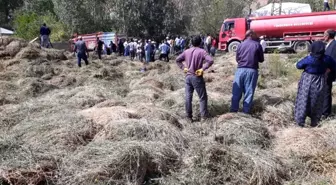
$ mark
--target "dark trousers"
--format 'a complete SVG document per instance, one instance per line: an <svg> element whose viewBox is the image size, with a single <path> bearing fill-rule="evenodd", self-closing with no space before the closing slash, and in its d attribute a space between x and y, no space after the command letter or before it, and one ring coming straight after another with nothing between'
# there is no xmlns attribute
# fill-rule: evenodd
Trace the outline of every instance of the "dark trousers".
<svg viewBox="0 0 336 185"><path fill-rule="evenodd" d="M185 88L186 100L185 104L186 112L188 118L192 118L192 105L193 93L195 89L200 99L200 112L202 117L204 118L209 117L208 109L207 106L208 100L206 88L204 78L191 75L188 75L186 78Z"/></svg>
<svg viewBox="0 0 336 185"><path fill-rule="evenodd" d="M84 60L86 65L90 64L89 63L87 59L87 55L84 53L77 53L78 65L80 68L81 66L81 60L83 59Z"/></svg>
<svg viewBox="0 0 336 185"><path fill-rule="evenodd" d="M324 2L324 11L328 10L329 12L330 8L329 3L328 2Z"/></svg>
<svg viewBox="0 0 336 185"><path fill-rule="evenodd" d="M324 100L323 111L323 115L326 117L330 116L332 111L332 87L333 87L332 83L328 83L326 88L326 92Z"/></svg>
<svg viewBox="0 0 336 185"><path fill-rule="evenodd" d="M239 108L239 103L241 99L243 94L244 94L243 110L244 113L249 114L252 108L253 99L255 90L257 85L258 77L258 70L249 68L238 68L235 74L235 77L233 85L232 93L232 97L231 112L238 112Z"/></svg>
<svg viewBox="0 0 336 185"><path fill-rule="evenodd" d="M130 59L133 60L134 60L136 52L134 51L136 50L130 50Z"/></svg>
<svg viewBox="0 0 336 185"><path fill-rule="evenodd" d="M159 60L162 60L162 58L166 60L166 62L169 62L169 58L168 54L160 54Z"/></svg>
<svg viewBox="0 0 336 185"><path fill-rule="evenodd" d="M97 50L98 58L101 59L102 59L102 50Z"/></svg>

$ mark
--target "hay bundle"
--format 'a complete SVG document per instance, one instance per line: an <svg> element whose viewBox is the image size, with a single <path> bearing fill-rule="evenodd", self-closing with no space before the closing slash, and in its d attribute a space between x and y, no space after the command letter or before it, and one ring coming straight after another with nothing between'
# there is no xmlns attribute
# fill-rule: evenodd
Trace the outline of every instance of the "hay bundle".
<svg viewBox="0 0 336 185"><path fill-rule="evenodd" d="M100 108L107 107L122 106L126 106L126 103L120 100L108 99L110 100L107 100L96 105L94 107Z"/></svg>
<svg viewBox="0 0 336 185"><path fill-rule="evenodd" d="M18 94L19 88L18 86L12 83L4 81L0 81L0 105L8 104L17 102L19 98L17 94Z"/></svg>
<svg viewBox="0 0 336 185"><path fill-rule="evenodd" d="M233 114L229 115L224 115L218 119L214 129L215 139L220 142L229 145L235 144L247 146L258 146L262 148L267 148L271 145L271 140L270 135L267 129L266 125L259 120L247 115L243 114Z"/></svg>
<svg viewBox="0 0 336 185"><path fill-rule="evenodd" d="M167 121L172 125L176 126L178 128L183 128L183 126L179 121L179 117L173 113L169 111L153 105L147 104L136 104L136 107L135 107L139 115L140 116L149 120L162 120Z"/></svg>
<svg viewBox="0 0 336 185"><path fill-rule="evenodd" d="M80 110L79 114L93 120L96 123L100 125L105 125L109 123L111 121L127 119L136 119L140 117L135 110L131 109L121 106L114 106L116 107L111 107L97 108L95 107L81 111Z"/></svg>
<svg viewBox="0 0 336 185"><path fill-rule="evenodd" d="M172 76L171 74L165 73L164 74L158 75L156 78L163 83L163 88L168 90L175 91L184 87L185 78L182 74L177 76Z"/></svg>
<svg viewBox="0 0 336 185"><path fill-rule="evenodd" d="M155 141L161 142L178 150L182 150L187 147L187 138L179 129L172 127L170 123L163 121L154 121L142 119L141 120L133 119L128 119L124 120L114 121L106 125L102 130L102 131L95 136L95 141L102 141L106 140L119 141L127 140L138 141L150 141L157 142Z"/></svg>
<svg viewBox="0 0 336 185"><path fill-rule="evenodd" d="M102 69L98 71L100 72L94 74L93 77L96 78L108 80L115 80L119 78L123 78L124 74L114 69L112 69L102 68Z"/></svg>
<svg viewBox="0 0 336 185"><path fill-rule="evenodd" d="M1 36L0 39L0 46L6 46L14 40L14 38L12 37Z"/></svg>
<svg viewBox="0 0 336 185"><path fill-rule="evenodd" d="M22 85L23 91L22 89L21 95L25 97L36 97L49 91L56 89L57 87L50 84L48 84L39 79L29 78L26 79L18 83L21 85Z"/></svg>
<svg viewBox="0 0 336 185"><path fill-rule="evenodd" d="M16 56L17 59L35 59L39 57L40 57L40 52L42 51L35 46L36 45L30 44L29 45L21 50Z"/></svg>
<svg viewBox="0 0 336 185"><path fill-rule="evenodd" d="M162 184L191 184L195 185L214 184L241 185L239 184L254 185L282 185L286 175L285 169L281 167L281 165L276 158L272 157L271 153L258 149L252 149L234 146L229 147L224 145L220 145L206 141L199 141L194 143L187 156L184 160L184 164L182 169L171 176L163 180Z"/></svg>
<svg viewBox="0 0 336 185"><path fill-rule="evenodd" d="M106 183L118 185L132 184L137 185L143 184L152 178L156 178L166 174L171 170L175 169L180 161L178 153L163 143L157 142L147 142L127 141L117 142L104 141L100 142L92 142L80 150L74 155L69 157L62 168L62 177L58 183L61 184L70 184L74 185L87 184L106 184Z"/></svg>
<svg viewBox="0 0 336 185"><path fill-rule="evenodd" d="M65 51L63 50L51 49L43 48L42 51L41 56L42 56L48 59L49 60L67 60L67 58L65 54Z"/></svg>
<svg viewBox="0 0 336 185"><path fill-rule="evenodd" d="M84 86L86 87L79 87L67 93L69 94L63 98L69 97L68 101L67 99L67 104L73 107L80 108L80 109L85 108L93 107L93 106L106 100L106 97L103 89L96 90L94 87L88 86Z"/></svg>
<svg viewBox="0 0 336 185"><path fill-rule="evenodd" d="M262 113L261 118L262 120L267 122L268 125L278 127L283 127L288 126L293 123L294 117L293 119L294 111L294 103L290 101L286 101L274 106L266 106L266 110Z"/></svg>
<svg viewBox="0 0 336 185"><path fill-rule="evenodd" d="M26 42L22 40L15 40L11 42L6 46L6 47L5 51L9 53L8 54L12 57L14 57L18 52L19 54L20 50L28 45L27 42Z"/></svg>
<svg viewBox="0 0 336 185"><path fill-rule="evenodd" d="M53 66L49 62L45 61L43 63L37 64L29 65L24 72L24 76L27 77L35 77L40 78L45 75L51 75L51 76L55 74Z"/></svg>
<svg viewBox="0 0 336 185"><path fill-rule="evenodd" d="M144 77L139 80L133 80L131 81L129 86L130 86L129 88L134 90L144 88L148 88L146 87L161 89L163 88L163 83L159 81L153 77Z"/></svg>
<svg viewBox="0 0 336 185"><path fill-rule="evenodd" d="M157 88L151 87L151 88L149 87L144 89L134 90L130 91L127 95L128 102L132 103L139 102L139 99L142 103L145 102L153 102L164 96L165 92Z"/></svg>
<svg viewBox="0 0 336 185"><path fill-rule="evenodd" d="M311 129L295 127L286 129L278 133L274 142L275 145L274 150L275 154L281 157L288 158L293 155L300 157L309 157L321 155L328 151L336 149L335 127L331 125L327 125L322 128Z"/></svg>

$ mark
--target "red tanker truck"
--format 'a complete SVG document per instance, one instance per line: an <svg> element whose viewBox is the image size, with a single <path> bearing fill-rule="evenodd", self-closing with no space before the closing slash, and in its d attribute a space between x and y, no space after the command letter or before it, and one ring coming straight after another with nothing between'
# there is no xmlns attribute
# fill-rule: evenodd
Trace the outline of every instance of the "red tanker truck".
<svg viewBox="0 0 336 185"><path fill-rule="evenodd" d="M336 29L336 11L330 11L326 12L319 12L298 14L274 16L255 17L245 18L233 18L224 20L219 37L219 50L227 50L230 52L235 52L238 46L245 38L245 34L248 29L254 30L258 36L265 36L267 43L266 49L291 48L297 52L304 51L308 49L312 41L322 39L325 31L328 29Z"/></svg>

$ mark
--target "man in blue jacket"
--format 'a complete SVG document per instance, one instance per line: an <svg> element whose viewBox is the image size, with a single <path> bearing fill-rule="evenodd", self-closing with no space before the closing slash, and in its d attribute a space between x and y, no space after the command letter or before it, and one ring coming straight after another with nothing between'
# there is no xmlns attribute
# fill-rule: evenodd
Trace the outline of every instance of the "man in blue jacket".
<svg viewBox="0 0 336 185"><path fill-rule="evenodd" d="M41 46L41 47L45 47L47 48L49 47L50 39L49 41L49 36L51 33L50 29L46 26L45 22L42 27L40 29Z"/></svg>

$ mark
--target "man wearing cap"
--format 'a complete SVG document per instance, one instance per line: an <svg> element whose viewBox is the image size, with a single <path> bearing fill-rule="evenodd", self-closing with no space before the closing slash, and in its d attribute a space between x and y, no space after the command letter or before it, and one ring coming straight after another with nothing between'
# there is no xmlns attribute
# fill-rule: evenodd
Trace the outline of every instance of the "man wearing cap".
<svg viewBox="0 0 336 185"><path fill-rule="evenodd" d="M257 42L258 38L256 34L253 30L248 30L246 33L246 40L238 46L236 54L236 58L238 65L237 72L236 70L235 77L232 92L232 97L231 112L238 112L239 108L239 103L241 99L244 93L243 112L249 114L251 110L252 106L253 98L255 90L257 85L259 64L264 61L264 55L262 47L258 41Z"/></svg>
<svg viewBox="0 0 336 185"><path fill-rule="evenodd" d="M78 65L80 68L81 66L81 62L82 58L84 60L86 65L90 64L89 63L87 59L87 58L89 55L85 42L83 41L81 36L79 36L77 42L75 44L75 53L77 53Z"/></svg>
<svg viewBox="0 0 336 185"><path fill-rule="evenodd" d="M192 121L192 96L195 89L200 99L200 107L201 119L205 119L209 117L209 114L207 104L208 100L205 82L203 76L203 72L209 68L213 63L213 59L205 50L200 48L201 42L202 42L201 38L199 36L192 38L192 43L193 47L183 52L176 60L177 65L186 73L185 88L185 94L186 98L185 102L186 114L187 118ZM203 62L204 61L207 63L203 64ZM185 61L185 64L182 62Z"/></svg>

